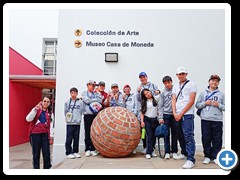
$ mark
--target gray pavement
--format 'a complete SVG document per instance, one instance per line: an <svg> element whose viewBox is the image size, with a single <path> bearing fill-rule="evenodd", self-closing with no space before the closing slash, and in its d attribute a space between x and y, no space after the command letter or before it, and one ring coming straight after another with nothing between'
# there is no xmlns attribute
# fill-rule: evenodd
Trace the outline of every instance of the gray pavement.
<svg viewBox="0 0 240 180"><path fill-rule="evenodd" d="M70 159L65 158L63 161L52 167L52 169L182 169L182 165L184 164L185 160L176 160L172 159L166 160L160 158L159 156L155 158L147 159L138 151L136 155L132 154L126 157L122 158L110 158L104 157L100 155L96 156L85 157L84 152L80 152L82 158ZM32 159L31 148L29 143L26 143L9 148L10 152L9 153L9 169L32 169ZM219 166L212 163L208 165L204 165L202 162L204 158L202 152L196 152L195 159L196 157L196 163L194 169L219 169ZM42 157L41 159L41 165L42 163ZM52 152L52 145L51 150Z"/></svg>

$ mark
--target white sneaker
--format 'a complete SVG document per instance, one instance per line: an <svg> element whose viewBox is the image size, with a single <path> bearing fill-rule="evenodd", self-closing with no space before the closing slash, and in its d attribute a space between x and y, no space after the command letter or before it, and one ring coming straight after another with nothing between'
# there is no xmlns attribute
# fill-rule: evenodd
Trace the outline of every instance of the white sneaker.
<svg viewBox="0 0 240 180"><path fill-rule="evenodd" d="M217 159L214 159L213 162L214 164L218 165Z"/></svg>
<svg viewBox="0 0 240 180"><path fill-rule="evenodd" d="M90 151L90 154L94 156L97 156L99 154L96 150L94 151Z"/></svg>
<svg viewBox="0 0 240 180"><path fill-rule="evenodd" d="M211 160L207 157L206 157L203 162L203 164L207 164L206 165L210 163Z"/></svg>
<svg viewBox="0 0 240 180"><path fill-rule="evenodd" d="M187 157L185 155L181 154L180 154L174 157L176 158L173 158L177 160L184 159Z"/></svg>
<svg viewBox="0 0 240 180"><path fill-rule="evenodd" d="M157 157L157 153L156 155L155 151L152 152L152 157Z"/></svg>
<svg viewBox="0 0 240 180"><path fill-rule="evenodd" d="M100 154L99 151L95 150L96 154L99 155Z"/></svg>
<svg viewBox="0 0 240 180"><path fill-rule="evenodd" d="M146 154L146 150L148 149L144 148L141 152L141 154Z"/></svg>
<svg viewBox="0 0 240 180"><path fill-rule="evenodd" d="M88 157L92 154L91 153L90 150L89 150L85 152L85 156Z"/></svg>
<svg viewBox="0 0 240 180"><path fill-rule="evenodd" d="M137 153L135 149L134 151L133 149L132 154L136 154Z"/></svg>
<svg viewBox="0 0 240 180"><path fill-rule="evenodd" d="M66 156L68 157L66 158L70 159L74 159L76 157L72 154L70 154Z"/></svg>
<svg viewBox="0 0 240 180"><path fill-rule="evenodd" d="M177 153L173 153L172 156L173 159L177 159L177 155L178 157Z"/></svg>
<svg viewBox="0 0 240 180"><path fill-rule="evenodd" d="M146 154L146 159L151 159L151 155L150 154Z"/></svg>
<svg viewBox="0 0 240 180"><path fill-rule="evenodd" d="M168 153L165 154L165 159L170 159L170 154Z"/></svg>
<svg viewBox="0 0 240 180"><path fill-rule="evenodd" d="M78 153L74 153L74 155L76 158L80 158L82 156Z"/></svg>
<svg viewBox="0 0 240 180"><path fill-rule="evenodd" d="M186 169L190 169L194 167L195 165L192 161L188 160L187 160L183 166L182 168Z"/></svg>

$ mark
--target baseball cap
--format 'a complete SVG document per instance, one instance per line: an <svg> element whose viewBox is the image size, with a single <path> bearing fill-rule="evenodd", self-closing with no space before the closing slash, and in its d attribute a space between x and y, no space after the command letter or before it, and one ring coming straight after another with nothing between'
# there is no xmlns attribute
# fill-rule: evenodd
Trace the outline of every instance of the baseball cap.
<svg viewBox="0 0 240 180"><path fill-rule="evenodd" d="M127 85L124 85L123 89L129 87L127 88L131 88L130 85L126 84Z"/></svg>
<svg viewBox="0 0 240 180"><path fill-rule="evenodd" d="M113 83L111 86L111 88L114 87L118 87L118 84L117 83Z"/></svg>
<svg viewBox="0 0 240 180"><path fill-rule="evenodd" d="M87 85L90 84L96 85L96 82L93 80L89 80L87 83Z"/></svg>
<svg viewBox="0 0 240 180"><path fill-rule="evenodd" d="M215 75L211 75L209 79L209 81L213 79L217 79L219 82L221 79L218 75L214 74Z"/></svg>
<svg viewBox="0 0 240 180"><path fill-rule="evenodd" d="M183 73L187 73L187 71L185 67L178 67L177 70L177 74Z"/></svg>
<svg viewBox="0 0 240 180"><path fill-rule="evenodd" d="M102 85L105 86L105 82L101 81L98 83L98 86Z"/></svg>
<svg viewBox="0 0 240 180"><path fill-rule="evenodd" d="M139 78L141 76L146 76L148 75L144 72L140 72L139 74Z"/></svg>

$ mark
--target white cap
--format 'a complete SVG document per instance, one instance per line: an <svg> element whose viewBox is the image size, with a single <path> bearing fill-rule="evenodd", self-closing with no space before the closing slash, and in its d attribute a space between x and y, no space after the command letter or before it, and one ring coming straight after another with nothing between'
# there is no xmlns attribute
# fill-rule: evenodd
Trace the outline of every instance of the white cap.
<svg viewBox="0 0 240 180"><path fill-rule="evenodd" d="M178 67L177 70L177 74L183 73L187 73L187 71L185 67Z"/></svg>
<svg viewBox="0 0 240 180"><path fill-rule="evenodd" d="M87 83L87 85L90 84L96 85L96 81L92 80L89 80Z"/></svg>
<svg viewBox="0 0 240 180"><path fill-rule="evenodd" d="M114 87L118 87L118 84L117 83L113 83L111 86L111 88Z"/></svg>

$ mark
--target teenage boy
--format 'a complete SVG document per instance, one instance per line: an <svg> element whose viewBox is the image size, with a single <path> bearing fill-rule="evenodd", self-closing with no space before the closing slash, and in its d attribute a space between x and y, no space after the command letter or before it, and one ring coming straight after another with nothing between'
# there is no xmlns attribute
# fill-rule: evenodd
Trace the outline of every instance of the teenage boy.
<svg viewBox="0 0 240 180"><path fill-rule="evenodd" d="M104 103L108 95L109 94L105 92L105 82L101 81L98 83L98 86L95 90L95 92L100 93L102 97L102 104L101 102L102 106L102 109L105 108L105 104Z"/></svg>
<svg viewBox="0 0 240 180"><path fill-rule="evenodd" d="M194 167L195 165L195 157L194 159L195 151L194 129L194 104L197 91L197 88L195 84L191 81L187 80L187 77L188 73L185 67L178 67L176 75L179 80L179 83L178 83L173 86L172 97L172 103L173 113L175 120L180 122L184 136L185 144L186 144L187 160L183 166L184 169L190 169Z"/></svg>
<svg viewBox="0 0 240 180"><path fill-rule="evenodd" d="M216 158L218 153L221 149L222 147L223 125L223 111L225 111L225 97L224 93L219 90L218 87L220 80L221 80L219 76L214 74L210 76L209 80L209 84L208 88L201 93L195 105L197 109L202 109L200 114L201 120L201 126L202 140L203 150L205 158L203 162L203 164L209 164L212 159L215 164L217 164L217 162Z"/></svg>
<svg viewBox="0 0 240 180"><path fill-rule="evenodd" d="M92 111L90 108L90 104L96 102L101 104L102 100L102 96L99 93L95 92L94 91L96 84L96 82L92 80L89 80L87 83L87 91L82 92L81 96L85 106L83 114L84 114L84 120L85 138L85 156L87 157L92 156L90 155L96 156L99 154L96 150L91 140L90 132L92 123L97 114L93 112Z"/></svg>
<svg viewBox="0 0 240 180"><path fill-rule="evenodd" d="M159 121L162 125L163 122L168 128L168 132L169 130L168 136L164 138L165 159L170 159L170 152L172 152L173 158L174 159L179 159L184 158L186 157L182 155L187 155L185 145L184 139L181 127L179 124L179 122L175 121L172 110L172 90L173 88L172 79L170 76L167 76L163 77L162 81L164 85L165 86L163 90L160 94L159 109ZM179 155L177 154L178 150L178 145L177 141L178 139L181 147L181 154ZM171 133L171 151L170 148L170 131Z"/></svg>
<svg viewBox="0 0 240 180"><path fill-rule="evenodd" d="M146 73L144 72L140 72L139 75L139 79L141 83L137 88L136 95L137 95L137 99L140 103L141 99L141 91L144 89L149 89L151 91L152 95L156 96L156 95L160 94L160 90L158 90L158 87L154 84L148 81L148 77Z"/></svg>
<svg viewBox="0 0 240 180"><path fill-rule="evenodd" d="M111 90L108 94L108 96L106 100L105 101L105 106L107 107L111 107L118 106L125 107L125 103L123 101L122 94L119 90L119 88L117 83L113 83L111 86Z"/></svg>
<svg viewBox="0 0 240 180"><path fill-rule="evenodd" d="M134 93L131 93L131 89L130 85L126 84L125 86L124 84L122 99L123 97L123 101L125 104L125 108L129 110L131 112L137 117L138 114L137 109L137 102L136 97ZM131 152L134 154L136 154L136 149Z"/></svg>
<svg viewBox="0 0 240 180"><path fill-rule="evenodd" d="M125 104L125 108L126 108L131 112L137 117L137 108L136 97L134 93L131 93L131 89L130 85L126 84L123 89L124 94L122 95L123 101Z"/></svg>
<svg viewBox="0 0 240 180"><path fill-rule="evenodd" d="M83 102L78 98L77 97L78 93L78 89L76 87L72 87L70 90L70 98L65 102L64 107L64 114L66 117L66 114L70 112L72 115L71 121L66 122L66 137L65 148L66 152L65 153L68 159L80 158L81 157L79 153L79 142L80 130L80 126L82 118L83 106ZM73 143L73 147L72 145Z"/></svg>

